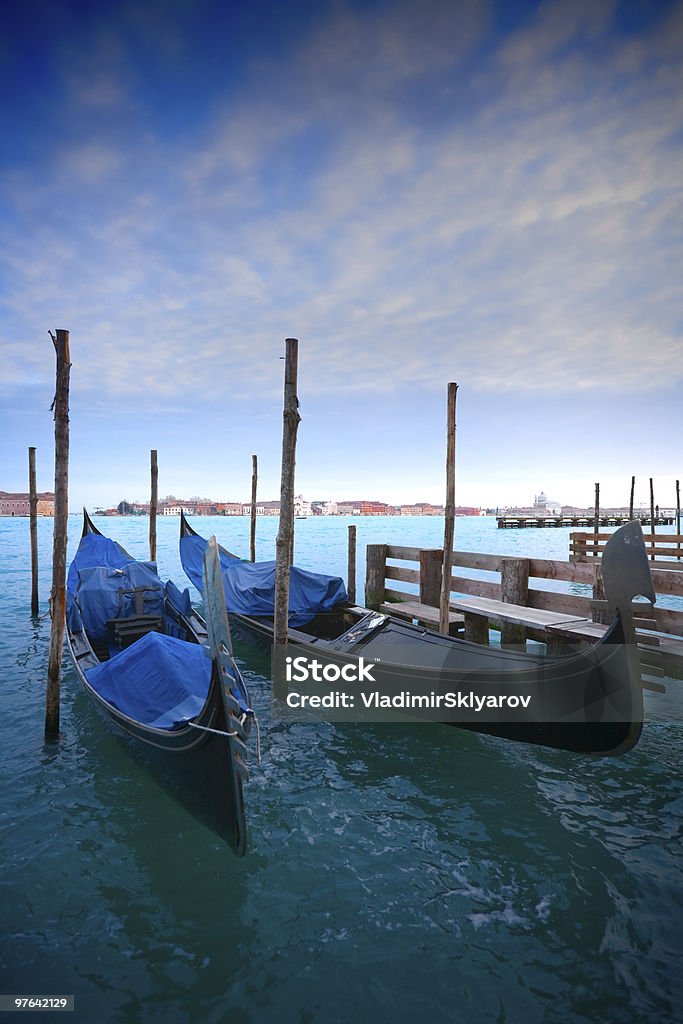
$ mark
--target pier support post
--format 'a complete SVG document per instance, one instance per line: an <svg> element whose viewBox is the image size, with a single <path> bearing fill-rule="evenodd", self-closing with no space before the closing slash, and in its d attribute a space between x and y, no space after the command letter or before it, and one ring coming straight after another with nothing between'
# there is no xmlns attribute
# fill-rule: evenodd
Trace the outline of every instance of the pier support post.
<svg viewBox="0 0 683 1024"><path fill-rule="evenodd" d="M470 642L485 646L489 644L489 625L487 617L479 614L464 612L464 639Z"/></svg>
<svg viewBox="0 0 683 1024"><path fill-rule="evenodd" d="M387 544L375 544L367 546L366 555L365 605L368 609L377 610L384 601L385 595L385 584L387 549Z"/></svg>
<svg viewBox="0 0 683 1024"><path fill-rule="evenodd" d="M440 598L439 632L445 635L449 635L449 611L455 515L455 452L457 383L449 383L447 397L447 435L446 468L446 493L444 539Z"/></svg>
<svg viewBox="0 0 683 1024"><path fill-rule="evenodd" d="M297 430L301 418L298 409L299 405L297 393L298 357L298 339L287 338L285 342L286 347L285 366L281 479L280 514L279 528L276 543L276 569L274 623L273 674L273 696L282 701L287 697L287 685L285 671L285 659L287 650L290 571L293 556L294 528L294 484Z"/></svg>
<svg viewBox="0 0 683 1024"><path fill-rule="evenodd" d="M651 524L651 546L652 550L651 557L651 561L655 562L655 557L654 550L656 545L655 534L655 508L654 497L653 478L649 478L650 492L650 502Z"/></svg>
<svg viewBox="0 0 683 1024"><path fill-rule="evenodd" d="M677 545L677 561L680 557L681 515L680 488L680 481L676 480L675 484L676 488L676 534L678 538Z"/></svg>
<svg viewBox="0 0 683 1024"><path fill-rule="evenodd" d="M425 549L419 551L420 578L419 585L420 589L419 596L420 603L434 607L440 607L441 585L443 562L443 549Z"/></svg>
<svg viewBox="0 0 683 1024"><path fill-rule="evenodd" d="M356 526L352 524L348 526L348 558L347 581L347 591L349 600L351 604L355 604L356 600L356 553L357 547L356 530Z"/></svg>
<svg viewBox="0 0 683 1024"><path fill-rule="evenodd" d="M35 447L29 447L28 451L29 459L29 496L30 530L31 570L31 615L35 617L39 612L38 589L38 554L37 531L37 499Z"/></svg>
<svg viewBox="0 0 683 1024"><path fill-rule="evenodd" d="M529 574L529 560L524 558L509 558L503 557L501 561L501 594L503 602L524 606L528 606ZM523 626L509 623L501 623L501 646L518 646L525 647L526 641L526 632Z"/></svg>
<svg viewBox="0 0 683 1024"><path fill-rule="evenodd" d="M158 471L157 450L150 450L150 468L151 482L150 505L149 539L150 555L150 561L156 562L157 538L157 517L158 495Z"/></svg>
<svg viewBox="0 0 683 1024"><path fill-rule="evenodd" d="M56 390L53 404L55 423L55 495L51 605L51 632L49 653L45 716L45 740L53 740L58 737L60 718L60 679L66 608L66 567L68 511L69 403L69 380L70 372L69 331L57 330L55 335L51 335L56 353Z"/></svg>
<svg viewBox="0 0 683 1024"><path fill-rule="evenodd" d="M629 521L633 521L634 509L634 503L635 481L635 476L632 476L631 481L630 499L629 510Z"/></svg>
<svg viewBox="0 0 683 1024"><path fill-rule="evenodd" d="M256 516L257 494L258 466L257 454L252 456L251 506L250 513L251 514L250 523L250 558L251 562L256 562Z"/></svg>
<svg viewBox="0 0 683 1024"><path fill-rule="evenodd" d="M598 537L600 529L600 485L597 481L595 484L595 496L594 519L594 556L598 558Z"/></svg>
<svg viewBox="0 0 683 1024"><path fill-rule="evenodd" d="M596 562L594 566L594 580L592 594L591 613L592 622L609 625L611 621L611 617L607 603L603 579L601 562Z"/></svg>

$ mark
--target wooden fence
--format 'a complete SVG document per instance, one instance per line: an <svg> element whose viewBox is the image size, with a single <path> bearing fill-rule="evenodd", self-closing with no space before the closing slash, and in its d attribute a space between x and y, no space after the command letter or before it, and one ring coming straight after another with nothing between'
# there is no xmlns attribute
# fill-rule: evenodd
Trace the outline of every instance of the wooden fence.
<svg viewBox="0 0 683 1024"><path fill-rule="evenodd" d="M595 620L599 618L599 600L602 596L599 577L599 557L579 555L579 544L570 561L533 558L513 558L501 555L454 551L452 558L451 593L478 596L538 609L563 613ZM389 545L368 545L365 606L377 608L384 602L416 602L416 594L400 588L400 584L412 584L418 587L420 604L439 608L441 550ZM655 592L663 596L683 597L683 559L679 570L661 567L656 563L650 565ZM654 619L656 631L679 637L683 637L683 611L656 606L650 613L648 604L648 617ZM542 586L546 581L560 581L567 584L584 584L585 593L571 593ZM485 571L493 575L486 580L460 575L463 569ZM599 535L598 542L606 540L608 535ZM592 543L595 534L585 534Z"/></svg>
<svg viewBox="0 0 683 1024"><path fill-rule="evenodd" d="M683 573L683 534L649 534L644 536L645 545L652 563L650 570L669 569ZM570 534L570 561L574 563L594 562L595 558L601 556L608 540L613 534L601 533L575 532ZM683 594L683 582L679 592Z"/></svg>

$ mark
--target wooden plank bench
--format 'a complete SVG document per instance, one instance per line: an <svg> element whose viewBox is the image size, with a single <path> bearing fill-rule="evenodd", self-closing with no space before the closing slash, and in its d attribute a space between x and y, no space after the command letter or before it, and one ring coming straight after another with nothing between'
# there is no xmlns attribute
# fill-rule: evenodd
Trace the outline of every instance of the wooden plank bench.
<svg viewBox="0 0 683 1024"><path fill-rule="evenodd" d="M395 603L384 603L379 607L382 613L409 621L416 621L421 625L425 625L429 627L438 626L440 613L439 608L416 601L402 601ZM449 635L455 635L462 630L465 620L463 614L451 610L449 614Z"/></svg>
<svg viewBox="0 0 683 1024"><path fill-rule="evenodd" d="M534 608L477 596L468 596L451 599L449 608L463 613L465 621L465 638L480 642L487 642L489 621L493 622L499 627L505 623L517 625L542 635L552 630L568 629L572 631L571 635L579 636L581 626L591 627L586 639L596 639L595 624L588 619L561 612ZM605 626L597 626L599 638L604 632Z"/></svg>
<svg viewBox="0 0 683 1024"><path fill-rule="evenodd" d="M552 641L558 638L596 643L604 634L608 626L581 617L559 612L528 607L481 597L469 596L450 600L450 607L463 613L465 620L465 639L484 644L488 643L489 622L493 622L498 628L507 622L522 627L546 642L551 639L551 650L557 646ZM660 662L660 651L671 657L683 658L683 638L662 637L652 632L640 631L636 633L643 677L643 687L665 693L665 688L652 677L664 675ZM640 619L643 624L652 627L654 622L648 619Z"/></svg>

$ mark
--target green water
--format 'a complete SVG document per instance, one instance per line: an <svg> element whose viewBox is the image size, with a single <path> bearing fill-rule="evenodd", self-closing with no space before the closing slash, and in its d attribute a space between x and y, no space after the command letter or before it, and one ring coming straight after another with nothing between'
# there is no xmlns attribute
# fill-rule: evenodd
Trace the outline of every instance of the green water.
<svg viewBox="0 0 683 1024"><path fill-rule="evenodd" d="M80 1021L335 1022L511 1022L680 1021L683 936L683 794L681 692L673 682L666 697L648 695L648 723L637 749L619 759L595 760L510 744L436 725L335 726L270 723L267 654L239 632L235 644L261 724L262 763L253 758L246 794L251 850L241 862L138 768L81 691L65 656L62 692L62 739L49 748L43 742L43 698L49 622L32 623L29 613L28 526L26 520L0 520L2 752L1 994L74 994L77 1011L63 1019ZM459 547L566 557L567 531L504 533L491 520L458 520ZM297 522L297 559L303 566L345 573L346 520ZM359 548L374 540L435 547L439 542L439 520L358 520ZM115 519L97 522L137 557L145 557L147 520ZM177 521L159 522L160 573L182 581L177 552ZM196 522L235 550L247 550L248 520ZM270 558L277 521L259 523L261 555ZM47 568L52 523L40 522L41 559ZM53 1019L51 1014L0 1014L0 1020ZM50 576L41 572L41 610L45 610ZM69 528L73 552L80 527L75 516Z"/></svg>

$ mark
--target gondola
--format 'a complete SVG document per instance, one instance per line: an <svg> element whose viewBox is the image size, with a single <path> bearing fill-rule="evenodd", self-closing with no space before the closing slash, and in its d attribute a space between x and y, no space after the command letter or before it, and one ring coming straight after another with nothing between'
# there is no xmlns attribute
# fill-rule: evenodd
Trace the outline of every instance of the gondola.
<svg viewBox="0 0 683 1024"><path fill-rule="evenodd" d="M643 709L641 679L631 604L636 595L655 600L640 524L632 521L616 532L607 544L602 561L603 580L612 618L601 640L586 650L557 656L511 651L478 645L348 603L341 580L322 576L316 592L331 595L327 603L311 603L307 615L300 594L296 593L294 622L291 617L287 641L308 658L374 662L388 690L409 686L423 693L450 692L456 687L479 699L508 700L510 695L529 694L533 699L530 712L475 714L469 709L445 714L429 712L430 719L511 740L595 755L621 754L636 745L642 731ZM224 548L219 548L228 612L255 633L273 637L273 593L264 594L264 583L274 575L273 562L250 567ZM196 587L202 589L200 565L206 543L182 516L181 521L180 555L185 572ZM252 595L248 582L253 571L257 585Z"/></svg>
<svg viewBox="0 0 683 1024"><path fill-rule="evenodd" d="M121 545L100 533L84 509L82 536L67 577L67 643L79 681L89 698L126 739L133 754L142 756L145 767L199 818L207 823L241 857L247 846L243 783L247 778L246 743L253 716L246 687L233 657L216 549L208 544L204 574L207 620L202 619L192 607L188 589L181 593L172 581L162 583L153 562L135 561Z"/></svg>

